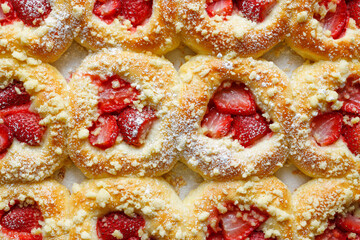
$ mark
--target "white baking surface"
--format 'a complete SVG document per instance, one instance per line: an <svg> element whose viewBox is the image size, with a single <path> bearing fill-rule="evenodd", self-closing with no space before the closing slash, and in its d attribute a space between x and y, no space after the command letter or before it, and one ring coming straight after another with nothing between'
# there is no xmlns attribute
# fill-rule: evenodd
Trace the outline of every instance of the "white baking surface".
<svg viewBox="0 0 360 240"><path fill-rule="evenodd" d="M182 199L193 189L197 187L203 180L200 176L192 171L183 164L179 162L170 173L166 174L164 178L171 183L176 182L178 192ZM295 54L291 49L281 42L269 52L265 54L262 58L273 62L290 77L293 71L305 61L300 56ZM63 75L67 80L71 75L71 73L75 71L82 61L89 53L86 49L74 42L64 55L57 61L53 64ZM292 192L298 187L311 179L303 174L292 165L286 163L275 175L285 183ZM186 47L182 46L177 49L165 55L165 57L173 63L177 70L185 61L186 56L196 55L191 50ZM65 177L62 181L63 184L71 190L73 183L80 183L87 178L73 165L70 166L66 167Z"/></svg>

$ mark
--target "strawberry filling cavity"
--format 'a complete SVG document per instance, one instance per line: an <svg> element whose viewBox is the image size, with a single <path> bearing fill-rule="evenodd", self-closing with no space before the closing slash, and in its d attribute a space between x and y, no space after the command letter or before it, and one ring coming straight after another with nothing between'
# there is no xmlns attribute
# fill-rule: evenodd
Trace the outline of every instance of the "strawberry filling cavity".
<svg viewBox="0 0 360 240"><path fill-rule="evenodd" d="M145 221L143 217L137 214L133 217L129 217L122 212L111 212L97 220L97 234L100 240L115 240L119 239L128 240L140 240L139 231L145 227Z"/></svg>
<svg viewBox="0 0 360 240"><path fill-rule="evenodd" d="M316 236L316 240L335 240L360 239L360 218L357 217L351 214L348 214L344 216L340 215L337 215L334 221L330 221L329 223L329 227L327 228L323 234ZM347 237L351 235L349 234L353 235L354 238L349 238Z"/></svg>
<svg viewBox="0 0 360 240"><path fill-rule="evenodd" d="M247 89L245 85L236 83L224 82L218 89L209 103L207 112L204 117L201 124L205 135L212 138L220 138L228 136L238 141L242 146L247 147L251 146L257 141L271 132L269 124L257 108L255 101L251 92Z"/></svg>

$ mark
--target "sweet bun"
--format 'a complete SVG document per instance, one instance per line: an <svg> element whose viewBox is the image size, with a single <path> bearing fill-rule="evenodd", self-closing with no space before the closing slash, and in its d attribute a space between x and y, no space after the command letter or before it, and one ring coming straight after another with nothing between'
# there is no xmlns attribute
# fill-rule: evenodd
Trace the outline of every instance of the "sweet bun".
<svg viewBox="0 0 360 240"><path fill-rule="evenodd" d="M360 75L360 65L357 63L350 63L343 60L335 62L320 62L313 64L306 64L297 69L293 75L292 87L294 99L291 109L294 111L294 120L289 130L291 137L291 153L290 160L302 171L306 174L313 177L335 177L344 176L359 168L360 139L359 138L360 126L359 121L360 107L357 101L360 90L360 86L358 82Z"/></svg>
<svg viewBox="0 0 360 240"><path fill-rule="evenodd" d="M179 20L182 27L181 36L184 43L196 52L201 54L224 55L228 53L235 53L239 56L244 57L259 57L274 46L283 40L288 30L288 22L289 18L288 7L289 1L285 0L252 1L248 0L184 0L180 1Z"/></svg>
<svg viewBox="0 0 360 240"><path fill-rule="evenodd" d="M6 0L1 1L0 14L2 16L0 20L0 54L13 57L23 61L29 58L39 59L44 62L54 62L63 54L72 43L74 36L73 32L74 22L71 11L70 0L40 0L36 1Z"/></svg>
<svg viewBox="0 0 360 240"><path fill-rule="evenodd" d="M64 165L64 162L67 158L66 154L65 129L68 115L66 109L67 105L66 94L66 82L57 70L50 65L44 64L34 66L25 64L13 59L7 58L0 58L0 82L1 86L0 93L0 134L1 138L0 151L1 158L0 163L0 183L19 182L26 182L39 181L50 176Z"/></svg>
<svg viewBox="0 0 360 240"><path fill-rule="evenodd" d="M68 138L69 153L72 160L83 172L87 177L98 178L117 175L122 176L128 175L137 176L158 176L170 170L176 162L177 152L175 138L173 129L174 101L176 97L177 75L171 63L166 60L155 56L136 53L124 52L112 49L88 56L79 68L72 76L70 84L70 124Z"/></svg>
<svg viewBox="0 0 360 240"><path fill-rule="evenodd" d="M355 183L356 181L351 180L330 178L331 179L315 179L303 185L295 191L292 198L293 206L295 239L303 240L340 239L355 239L360 236L359 229L359 213L360 209L358 204L360 195ZM356 219L355 232L349 229Z"/></svg>
<svg viewBox="0 0 360 240"><path fill-rule="evenodd" d="M339 1L313 0L293 0L291 7L292 11L290 21L290 32L289 36L286 40L289 46L304 58L308 58L312 60L327 60L348 59L358 58L360 51L360 32L359 28L360 24L358 15L359 13L357 5L359 1L347 1L343 0Z"/></svg>
<svg viewBox="0 0 360 240"><path fill-rule="evenodd" d="M190 211L190 222L188 223L189 229L192 234L189 239L220 239L225 236L230 239L235 236L241 239L274 239L282 240L285 239L292 239L291 193L283 183L274 177L260 179L251 179L247 181L207 182L202 183L199 187L191 192L184 200L184 204ZM263 237L254 238L259 235Z"/></svg>
<svg viewBox="0 0 360 240"><path fill-rule="evenodd" d="M176 26L178 1L166 0L140 0L136 1L124 0L91 0L87 1L83 0L73 0L72 3L74 14L78 21L79 25L76 41L87 48L95 51L103 48L116 47L137 52L144 52L149 51L160 55L175 49L180 43L180 39L177 33L179 30Z"/></svg>
<svg viewBox="0 0 360 240"><path fill-rule="evenodd" d="M250 176L263 176L272 174L283 165L288 155L287 136L285 132L286 125L290 123L291 117L288 100L291 96L288 79L285 74L274 65L268 62L237 58L228 60L205 56L199 56L192 59L180 68L181 84L179 98L179 110L177 123L178 139L178 144L182 151L181 158L189 167L206 178L221 180L246 178Z"/></svg>
<svg viewBox="0 0 360 240"><path fill-rule="evenodd" d="M107 179L91 180L84 182L80 185L73 186L74 193L71 197L71 201L74 224L70 232L70 240L83 238L92 239L109 239L114 236L117 239L156 239L163 240L184 239L183 225L187 222L182 218L185 216L181 201L172 188L163 180L155 178L109 178Z"/></svg>
<svg viewBox="0 0 360 240"><path fill-rule="evenodd" d="M68 239L68 233L71 226L71 222L69 213L70 201L70 191L54 180L38 183L18 184L6 184L0 186L0 236L2 240L19 239L25 239L64 240Z"/></svg>

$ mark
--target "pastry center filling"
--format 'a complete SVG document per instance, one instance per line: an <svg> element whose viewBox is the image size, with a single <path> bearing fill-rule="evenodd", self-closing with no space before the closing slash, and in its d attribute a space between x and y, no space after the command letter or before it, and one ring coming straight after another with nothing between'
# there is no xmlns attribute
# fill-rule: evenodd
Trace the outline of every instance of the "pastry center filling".
<svg viewBox="0 0 360 240"><path fill-rule="evenodd" d="M6 25L11 23L16 20L21 20L26 25L32 27L38 27L41 23L43 21L47 18L51 11L51 6L48 0L0 0L0 25Z"/></svg>
<svg viewBox="0 0 360 240"><path fill-rule="evenodd" d="M340 111L322 113L311 120L311 134L319 146L328 146L334 143L342 136L350 151L356 155L360 153L360 103L360 87L359 78L356 76L350 76L347 80L346 86L338 91L339 99L343 104Z"/></svg>
<svg viewBox="0 0 360 240"><path fill-rule="evenodd" d="M33 112L29 109L31 104L30 96L25 89L22 82L15 80L5 88L0 91L0 117L2 121L0 124L0 153L5 153L7 149L11 146L14 136L19 141L27 144L31 146L40 146L46 127L40 125L41 118L39 114Z"/></svg>
<svg viewBox="0 0 360 240"><path fill-rule="evenodd" d="M151 17L152 13L153 4L153 0L96 0L94 6L93 13L108 24L111 24L116 18L123 22L127 20L130 21L132 28L136 28L137 26L145 24L147 20Z"/></svg>
<svg viewBox="0 0 360 240"><path fill-rule="evenodd" d="M329 33L333 39L338 39L344 36L347 28L349 24L350 19L354 20L357 27L360 27L360 0L323 0L315 5L315 12L314 18L318 20L323 27L325 31L329 31Z"/></svg>
<svg viewBox="0 0 360 240"><path fill-rule="evenodd" d="M143 217L137 214L131 218L122 212L111 212L102 217L97 219L97 234L100 240L116 240L120 239L125 240L141 240L141 233L145 226L145 221Z"/></svg>
<svg viewBox="0 0 360 240"><path fill-rule="evenodd" d="M207 12L210 17L219 16L229 16L233 14L238 14L242 16L251 21L259 23L263 22L273 8L277 2L276 0L207 0L207 4L206 9Z"/></svg>
<svg viewBox="0 0 360 240"><path fill-rule="evenodd" d="M38 207L34 205L29 205L17 204L12 206L9 211L4 211L0 212L0 224L2 228L1 231L12 239L40 240L42 240L41 227L40 222L44 221L42 214Z"/></svg>
<svg viewBox="0 0 360 240"><path fill-rule="evenodd" d="M204 117L201 124L205 135L211 138L231 137L233 140L237 140L243 147L249 147L262 138L271 132L269 127L269 123L262 115L255 102L253 95L245 85L234 82L226 81L219 87L208 104L207 112Z"/></svg>
<svg viewBox="0 0 360 240"><path fill-rule="evenodd" d="M114 75L103 80L94 77L94 82L99 88L99 100L98 107L100 115L98 119L93 124L89 129L90 134L89 137L90 144L101 149L106 149L111 147L118 141L124 140L126 143L135 147L141 147L144 143L149 132L154 122L157 118L153 109L148 106L145 106L140 110L135 107L134 103L140 93L137 89L133 87L127 82L118 76Z"/></svg>
<svg viewBox="0 0 360 240"><path fill-rule="evenodd" d="M209 217L209 224L207 227L207 240L243 240L247 239L254 240L260 240L265 239L264 233L259 229L260 225L264 223L269 217L269 216L266 212L262 211L252 205L249 210L240 210L239 207L230 202L225 204L226 212L220 213L218 209L214 209L211 213Z"/></svg>

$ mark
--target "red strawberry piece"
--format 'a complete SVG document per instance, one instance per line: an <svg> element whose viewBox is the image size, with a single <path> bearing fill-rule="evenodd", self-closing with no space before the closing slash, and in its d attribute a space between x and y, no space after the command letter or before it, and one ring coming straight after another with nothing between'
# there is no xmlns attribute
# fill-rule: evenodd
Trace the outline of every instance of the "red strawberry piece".
<svg viewBox="0 0 360 240"><path fill-rule="evenodd" d="M0 91L0 109L8 108L8 107L21 105L30 102L30 96L26 91L22 83L17 81L15 81L4 89Z"/></svg>
<svg viewBox="0 0 360 240"><path fill-rule="evenodd" d="M258 23L263 22L266 17L270 12L276 3L276 0L236 0L237 7L244 17L250 20Z"/></svg>
<svg viewBox="0 0 360 240"><path fill-rule="evenodd" d="M261 224L267 220L269 216L266 212L263 212L253 206L249 211L241 211L238 209L235 211L229 211L221 216L221 224L223 228L223 235L225 240L242 240L248 238L252 232L258 228Z"/></svg>
<svg viewBox="0 0 360 240"><path fill-rule="evenodd" d="M353 18L355 21L357 26L360 27L360 0L351 0L347 2L347 7L349 14L350 18Z"/></svg>
<svg viewBox="0 0 360 240"><path fill-rule="evenodd" d="M13 134L7 126L3 124L0 124L0 153L2 153L6 151L11 145L13 141Z"/></svg>
<svg viewBox="0 0 360 240"><path fill-rule="evenodd" d="M250 91L246 90L244 85L233 84L230 88L224 88L220 87L218 91L214 94L213 101L216 107L220 112L225 113L231 114L250 115L256 113L256 105L254 100Z"/></svg>
<svg viewBox="0 0 360 240"><path fill-rule="evenodd" d="M341 37L345 34L346 28L349 18L349 16L345 0L339 0L337 4L335 12L328 11L326 15L322 20L319 15L315 15L315 18L320 21L323 25L324 29L327 30L331 31L331 35L333 39L337 39ZM327 0L320 2L320 6L323 5L327 8L329 1Z"/></svg>
<svg viewBox="0 0 360 240"><path fill-rule="evenodd" d="M232 14L233 8L233 4L232 0L211 0L213 1L208 1L206 10L209 16L209 17L213 17L217 15L220 16L227 16Z"/></svg>
<svg viewBox="0 0 360 240"><path fill-rule="evenodd" d="M8 108L2 109L0 111L0 117L3 118L9 115L11 115L22 112L27 112L31 111L29 109L31 105L31 102L29 102L27 103L22 105L16 106L6 107Z"/></svg>
<svg viewBox="0 0 360 240"><path fill-rule="evenodd" d="M265 118L258 114L247 116L234 116L233 119L231 130L233 134L233 138L238 140L242 146L247 147L255 143L255 142L271 132L271 131Z"/></svg>
<svg viewBox="0 0 360 240"><path fill-rule="evenodd" d="M224 238L222 234L223 233L213 233L209 235L206 239L207 240L224 240Z"/></svg>
<svg viewBox="0 0 360 240"><path fill-rule="evenodd" d="M317 143L321 146L327 146L332 144L338 140L340 136L341 132L343 117L340 113L336 112L332 112L328 113L325 113L318 116L313 119L311 123L311 133Z"/></svg>
<svg viewBox="0 0 360 240"><path fill-rule="evenodd" d="M119 130L115 116L111 115L101 115L98 119L89 130L90 134L89 136L89 140L91 145L105 150L106 149L112 147L115 143L117 137L119 133Z"/></svg>
<svg viewBox="0 0 360 240"><path fill-rule="evenodd" d="M9 24L13 22L16 18L16 14L13 7L11 2L8 0L0 0L0 23L1 26ZM4 6L4 10L1 6L2 5ZM5 10L6 12L3 11Z"/></svg>
<svg viewBox="0 0 360 240"><path fill-rule="evenodd" d="M122 212L112 212L98 219L97 224L97 231L98 237L102 240L115 240L119 239L113 236L113 235L116 230L120 232L123 240L140 240L139 233L138 235L139 230L145 227L145 219L141 216L136 214L135 217L130 217L126 215Z"/></svg>
<svg viewBox="0 0 360 240"><path fill-rule="evenodd" d="M4 120L5 125L13 132L18 141L26 143L32 146L39 146L46 129L43 125L41 127L39 123L41 119L39 114L31 112L19 112L5 117Z"/></svg>
<svg viewBox="0 0 360 240"><path fill-rule="evenodd" d="M360 123L358 123L352 126L348 125L344 125L342 129L342 134L344 138L345 143L346 142L349 149L354 155L360 154Z"/></svg>
<svg viewBox="0 0 360 240"><path fill-rule="evenodd" d="M337 217L336 220L336 226L345 231L360 234L360 218L354 216L350 214L349 214L344 217Z"/></svg>
<svg viewBox="0 0 360 240"><path fill-rule="evenodd" d="M50 2L47 0L12 0L13 6L16 12L18 17L28 26L35 27L39 26L41 22L42 21L49 15L52 9L51 8Z"/></svg>
<svg viewBox="0 0 360 240"><path fill-rule="evenodd" d="M209 137L215 138L219 138L223 137L227 135L230 129L231 125L231 123L233 120L230 114L223 114L216 110L216 108L212 107L208 113L204 116L204 118L202 122L202 127L207 129L205 133L204 134Z"/></svg>
<svg viewBox="0 0 360 240"><path fill-rule="evenodd" d="M348 112L349 113L360 114L360 89L359 78L354 76L349 77L348 79L345 87L339 91L339 100L343 101L342 111Z"/></svg>
<svg viewBox="0 0 360 240"><path fill-rule="evenodd" d="M265 235L263 232L258 232L257 231L253 232L249 237L249 240L266 240ZM273 240L273 238L266 238L269 240Z"/></svg>
<svg viewBox="0 0 360 240"><path fill-rule="evenodd" d="M99 108L101 112L106 113L120 112L123 109L130 105L137 97L139 93L135 88L131 87L130 83L129 83L122 79L117 76L113 76L102 82L96 82L99 86Z"/></svg>
<svg viewBox="0 0 360 240"><path fill-rule="evenodd" d="M153 0L122 0L121 15L132 23L133 27L135 27L141 24L152 15L152 10Z"/></svg>
<svg viewBox="0 0 360 240"><path fill-rule="evenodd" d="M157 118L154 111L150 108L145 108L140 112L139 110L129 107L120 113L118 120L118 124L120 129L120 133L122 134L123 138L126 143L137 147L142 145L147 135L150 130L153 123Z"/></svg>
<svg viewBox="0 0 360 240"><path fill-rule="evenodd" d="M9 231L21 232L26 233L31 233L32 229L41 228L39 221L44 221L41 211L37 208L33 206L25 207L20 207L17 205L13 207L12 207L10 211L2 215L0 221L0 225L4 228Z"/></svg>
<svg viewBox="0 0 360 240"><path fill-rule="evenodd" d="M333 229L328 228L324 233L315 237L315 240L346 240L347 238L347 234L338 229L337 228Z"/></svg>
<svg viewBox="0 0 360 240"><path fill-rule="evenodd" d="M120 14L121 1L119 0L97 0L95 3L93 11L94 14L105 21L105 22L109 24L113 22L116 17Z"/></svg>

